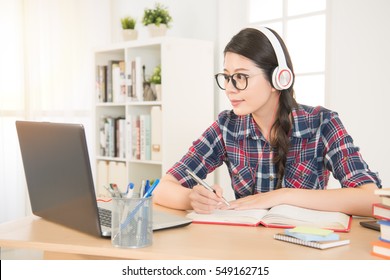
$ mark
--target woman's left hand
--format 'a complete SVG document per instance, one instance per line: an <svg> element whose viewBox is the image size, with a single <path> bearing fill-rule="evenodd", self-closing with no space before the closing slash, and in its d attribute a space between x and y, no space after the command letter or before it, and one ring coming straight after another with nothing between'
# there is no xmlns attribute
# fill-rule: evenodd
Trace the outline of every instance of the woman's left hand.
<svg viewBox="0 0 390 280"><path fill-rule="evenodd" d="M284 188L264 193L260 193L244 197L230 202L230 206L224 208L227 209L243 210L250 209L267 209L279 204L282 204L284 195L286 192Z"/></svg>

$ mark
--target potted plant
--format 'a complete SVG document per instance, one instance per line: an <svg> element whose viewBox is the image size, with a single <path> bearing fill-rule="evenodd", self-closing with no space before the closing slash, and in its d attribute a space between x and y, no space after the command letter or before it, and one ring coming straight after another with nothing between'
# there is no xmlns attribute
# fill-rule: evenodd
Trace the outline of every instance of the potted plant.
<svg viewBox="0 0 390 280"><path fill-rule="evenodd" d="M144 11L144 15L142 21L144 25L148 27L150 35L153 37L157 36L161 36L165 35L168 28L170 28L170 23L172 22L172 18L169 13L168 8L159 3L156 3L154 9L152 9L146 8Z"/></svg>
<svg viewBox="0 0 390 280"><path fill-rule="evenodd" d="M159 65L155 67L153 73L150 78L149 81L151 85L151 86L155 93L158 101L162 100L161 99L161 65Z"/></svg>
<svg viewBox="0 0 390 280"><path fill-rule="evenodd" d="M138 35L137 29L136 31L135 29L136 23L136 19L132 18L134 17L127 16L122 18L121 19L122 31L124 39L127 40L133 40L137 39Z"/></svg>

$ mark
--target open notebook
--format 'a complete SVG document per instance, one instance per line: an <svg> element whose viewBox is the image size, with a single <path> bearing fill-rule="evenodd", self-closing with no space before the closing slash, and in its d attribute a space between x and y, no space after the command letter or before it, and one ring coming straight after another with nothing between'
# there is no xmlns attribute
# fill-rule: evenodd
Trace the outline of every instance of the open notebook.
<svg viewBox="0 0 390 280"><path fill-rule="evenodd" d="M29 195L33 214L49 220L83 232L97 236L110 236L111 230L106 227L102 228L91 169L84 127L79 124L71 124L40 122L17 121L16 125ZM154 210L153 221L153 230L189 225L192 222L189 218Z"/></svg>

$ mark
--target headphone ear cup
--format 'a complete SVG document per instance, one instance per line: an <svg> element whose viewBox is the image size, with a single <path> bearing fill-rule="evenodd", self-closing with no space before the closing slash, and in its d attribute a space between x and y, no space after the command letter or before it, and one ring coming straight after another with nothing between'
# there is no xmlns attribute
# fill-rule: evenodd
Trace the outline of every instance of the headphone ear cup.
<svg viewBox="0 0 390 280"><path fill-rule="evenodd" d="M272 82L275 89L280 90L285 90L289 88L290 88L293 82L293 76L292 71L288 68L283 68L279 69L279 67L276 67L272 75Z"/></svg>

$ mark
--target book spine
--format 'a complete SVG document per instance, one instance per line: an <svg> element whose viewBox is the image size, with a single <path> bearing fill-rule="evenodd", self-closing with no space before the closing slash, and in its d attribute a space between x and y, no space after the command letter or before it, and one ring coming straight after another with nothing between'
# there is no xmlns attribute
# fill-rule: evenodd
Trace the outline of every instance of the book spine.
<svg viewBox="0 0 390 280"><path fill-rule="evenodd" d="M130 70L131 74L131 100L133 101L137 101L136 86L136 61L134 60L131 61L131 66Z"/></svg>
<svg viewBox="0 0 390 280"><path fill-rule="evenodd" d="M380 203L375 203L374 205L373 203L372 210L373 216L378 219L390 221L390 206L387 206Z"/></svg>
<svg viewBox="0 0 390 280"><path fill-rule="evenodd" d="M120 94L120 71L119 64L117 63L113 64L112 63L112 68L111 75L108 75L111 77L112 81L112 89L111 94L108 95L108 102L116 102L116 103L120 102L119 98Z"/></svg>
<svg viewBox="0 0 390 280"><path fill-rule="evenodd" d="M127 97L126 95L127 101L128 102L133 101L134 99L133 94L132 77L132 62L130 61L126 61L125 65L126 77L126 82L125 80L126 86L126 91Z"/></svg>
<svg viewBox="0 0 390 280"><path fill-rule="evenodd" d="M116 131L114 118L110 117L108 119L107 117L108 125L108 156L111 157L115 157L116 155L116 135L115 131Z"/></svg>
<svg viewBox="0 0 390 280"><path fill-rule="evenodd" d="M162 114L161 107L159 106L152 106L151 111L151 159L154 161L161 161L162 159Z"/></svg>
<svg viewBox="0 0 390 280"><path fill-rule="evenodd" d="M136 74L136 90L137 100L139 101L143 101L143 82L142 65L142 61L141 57L138 56L135 58L136 62L136 70L135 68Z"/></svg>
<svg viewBox="0 0 390 280"><path fill-rule="evenodd" d="M119 91L118 102L122 103L126 102L126 95L127 97L126 90L126 72L125 61L120 61L119 64Z"/></svg>

